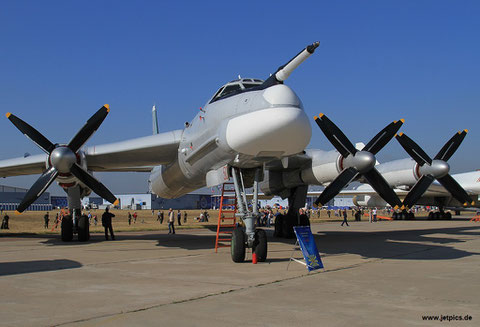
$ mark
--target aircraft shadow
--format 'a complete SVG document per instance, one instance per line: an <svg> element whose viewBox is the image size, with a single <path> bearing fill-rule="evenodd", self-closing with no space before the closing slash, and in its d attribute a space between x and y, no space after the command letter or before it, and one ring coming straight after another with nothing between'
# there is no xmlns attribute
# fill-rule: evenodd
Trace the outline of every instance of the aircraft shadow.
<svg viewBox="0 0 480 327"><path fill-rule="evenodd" d="M457 228L446 228L415 230L402 230L378 232L336 232L338 231L319 232L314 236L320 252L325 255L356 254L366 258L390 258L412 260L431 260L456 259L473 255L479 255L480 252L472 252L456 249L452 246L466 241L461 238L464 236L480 236L480 227L459 227ZM435 234L445 234L449 237L442 237Z"/></svg>
<svg viewBox="0 0 480 327"><path fill-rule="evenodd" d="M79 268L82 267L82 264L76 261L65 259L57 259L55 260L36 260L30 261L8 262L0 262L0 276L14 275L19 274L25 274L37 272L55 271L59 270Z"/></svg>
<svg viewBox="0 0 480 327"><path fill-rule="evenodd" d="M367 258L390 258L412 260L430 260L455 259L480 254L480 252L471 252L454 248L453 245L464 242L464 236L480 236L480 226L478 227L463 227L411 230L401 230L373 232L360 232L348 231L348 227L343 231L320 231L314 235L320 253L324 256L346 254L355 254ZM117 241L128 240L150 240L156 242L156 246L170 248L180 248L189 250L214 249L216 234L198 234L198 230L178 229L175 235L170 235L165 231L143 233L143 232L130 233L126 232L116 234ZM85 243L75 241L69 242L62 242L59 235L42 236L42 238L49 237L41 243L53 246L80 246L94 243L107 242L102 233L92 234L90 241ZM266 229L269 243L278 243L291 244L294 250L295 239L274 238L272 229ZM24 236L33 238L39 236ZM447 236L438 236L443 234Z"/></svg>

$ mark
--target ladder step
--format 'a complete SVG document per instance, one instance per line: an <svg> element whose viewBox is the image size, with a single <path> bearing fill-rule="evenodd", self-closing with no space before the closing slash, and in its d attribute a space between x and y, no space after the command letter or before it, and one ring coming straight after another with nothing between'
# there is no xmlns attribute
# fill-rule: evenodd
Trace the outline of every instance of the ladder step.
<svg viewBox="0 0 480 327"><path fill-rule="evenodd" d="M225 225L220 225L220 227L225 228L233 228L237 226L234 224L227 224Z"/></svg>
<svg viewBox="0 0 480 327"><path fill-rule="evenodd" d="M219 231L219 234L231 234L234 232L230 231Z"/></svg>
<svg viewBox="0 0 480 327"><path fill-rule="evenodd" d="M219 242L231 242L231 239L218 239Z"/></svg>

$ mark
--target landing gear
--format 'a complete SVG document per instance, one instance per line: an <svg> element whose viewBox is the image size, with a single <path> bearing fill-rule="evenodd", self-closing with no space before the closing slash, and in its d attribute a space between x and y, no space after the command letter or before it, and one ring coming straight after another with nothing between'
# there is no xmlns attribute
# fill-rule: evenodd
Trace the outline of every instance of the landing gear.
<svg viewBox="0 0 480 327"><path fill-rule="evenodd" d="M295 238L295 235L293 227L296 226L310 226L310 222L308 216L304 214L299 215L299 209L304 207L306 199L307 191L307 187L303 186L301 186L291 189L291 193L288 198L289 208L287 215L277 215L275 222L275 228L274 237L281 237L290 239Z"/></svg>
<svg viewBox="0 0 480 327"><path fill-rule="evenodd" d="M290 239L295 237L294 231L293 230L293 226L296 226L295 221L296 217L292 217L291 215L287 214L288 215L279 214L276 218L274 228L275 226L274 235L275 237L279 237L286 238Z"/></svg>
<svg viewBox="0 0 480 327"><path fill-rule="evenodd" d="M81 242L85 242L89 240L90 238L88 217L86 215L82 215L79 219L77 228L78 240Z"/></svg>
<svg viewBox="0 0 480 327"><path fill-rule="evenodd" d="M432 212L429 213L428 219L439 220L450 220L452 219L452 215L450 211L444 212L441 208L440 211Z"/></svg>
<svg viewBox="0 0 480 327"><path fill-rule="evenodd" d="M409 212L405 210L404 210L400 212L394 212L392 215L393 220L415 220L415 216L413 212Z"/></svg>
<svg viewBox="0 0 480 327"><path fill-rule="evenodd" d="M267 239L266 232L261 229L256 230L255 241L253 248L253 252L256 254L258 263L259 262L265 262L267 257Z"/></svg>
<svg viewBox="0 0 480 327"><path fill-rule="evenodd" d="M71 216L69 215L68 215L63 217L61 225L61 238L63 242L68 242L72 241L73 237L73 221Z"/></svg>
<svg viewBox="0 0 480 327"><path fill-rule="evenodd" d="M81 200L80 202L81 195L81 191L79 186L78 186L67 189L68 198L68 202L69 208L71 215L67 215L63 217L61 227L61 239L65 242L69 242L73 240L73 236L76 232L78 235L78 241L83 242L87 242L90 238L89 227L89 221L87 215L81 215Z"/></svg>
<svg viewBox="0 0 480 327"><path fill-rule="evenodd" d="M245 258L246 250L245 233L241 227L238 227L233 230L232 236L231 249L231 256L233 261L237 263L239 263L244 262Z"/></svg>
<svg viewBox="0 0 480 327"><path fill-rule="evenodd" d="M257 170L253 186L253 194L252 209L250 212L248 209L246 194L242 173L239 169L232 167L231 171L234 183L237 200L238 216L242 219L244 226L235 228L232 234L231 253L232 261L237 262L243 262L245 259L246 248L252 248L252 251L257 255L257 261L263 262L266 261L267 255L267 237L265 231L256 229L255 222L259 216L258 205L258 182L260 179L260 170Z"/></svg>

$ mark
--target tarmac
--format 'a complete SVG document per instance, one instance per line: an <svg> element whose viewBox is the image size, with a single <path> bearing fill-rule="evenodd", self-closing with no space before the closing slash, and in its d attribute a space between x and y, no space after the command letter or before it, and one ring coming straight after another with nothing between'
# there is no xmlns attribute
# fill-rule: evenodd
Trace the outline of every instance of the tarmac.
<svg viewBox="0 0 480 327"><path fill-rule="evenodd" d="M440 319L449 326L480 326L480 224L463 219L448 221L413 221L351 222L349 227L341 227L340 222L316 224L311 226L326 269L308 273L303 265L290 261L291 256L301 259L301 252L295 249L295 240L273 238L271 228L267 232L269 238L267 263L251 264L251 253L244 264L232 263L228 247L214 252L215 230L179 230L175 236L162 232L118 233L116 241L105 241L102 234L93 234L90 243L61 243L59 235L41 235L0 237L0 326L297 326L438 326L442 322L423 319Z"/></svg>

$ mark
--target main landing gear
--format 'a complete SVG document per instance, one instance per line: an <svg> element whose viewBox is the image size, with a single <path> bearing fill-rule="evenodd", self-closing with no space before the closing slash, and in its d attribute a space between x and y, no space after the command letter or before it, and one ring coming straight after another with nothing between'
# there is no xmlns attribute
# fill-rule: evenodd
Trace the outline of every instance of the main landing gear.
<svg viewBox="0 0 480 327"><path fill-rule="evenodd" d="M239 169L232 167L231 171L234 183L235 191L237 199L238 216L242 219L244 226L239 225L233 230L231 246L231 256L233 261L239 263L245 261L246 249L251 248L253 253L256 257L258 262L266 262L268 249L266 232L260 229L256 229L255 222L259 216L258 205L258 182L260 178L260 171L258 170L255 175L253 191L252 211L248 210L248 207L244 183L242 173Z"/></svg>
<svg viewBox="0 0 480 327"><path fill-rule="evenodd" d="M88 217L81 214L81 202L80 197L81 191L79 186L75 186L67 190L68 198L68 204L71 214L67 215L62 218L61 229L61 240L64 242L69 242L73 240L74 233L78 235L78 242L85 242L90 239L89 224Z"/></svg>

